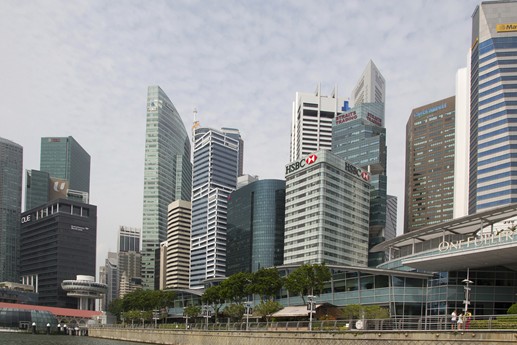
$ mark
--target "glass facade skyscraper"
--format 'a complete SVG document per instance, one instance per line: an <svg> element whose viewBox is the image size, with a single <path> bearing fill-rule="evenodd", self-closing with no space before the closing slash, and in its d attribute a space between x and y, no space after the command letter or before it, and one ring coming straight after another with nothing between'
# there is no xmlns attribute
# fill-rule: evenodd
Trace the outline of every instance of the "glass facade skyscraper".
<svg viewBox="0 0 517 345"><path fill-rule="evenodd" d="M472 17L471 65L470 92L471 105L470 114L469 213L472 214L484 210L517 202L517 144L513 143L517 140L517 91L517 23L517 2L509 1L494 1L492 2L483 2L476 9Z"/></svg>
<svg viewBox="0 0 517 345"><path fill-rule="evenodd" d="M42 137L41 142L40 171L49 173L50 177L67 180L69 189L88 193L90 192L90 156L72 136L67 137Z"/></svg>
<svg viewBox="0 0 517 345"><path fill-rule="evenodd" d="M230 136L224 132L208 128L196 128L194 135L194 155L192 193L192 224L190 270L190 288L201 288L205 279L225 276L226 268L226 242L227 208L228 196L236 187L238 173L240 169L239 158L241 150L240 146L241 142L234 129Z"/></svg>
<svg viewBox="0 0 517 345"><path fill-rule="evenodd" d="M89 202L90 179L90 156L73 137L42 137L41 143L40 170L26 170L25 193L25 210L29 210L45 204L50 201L60 198L72 199L87 203Z"/></svg>
<svg viewBox="0 0 517 345"><path fill-rule="evenodd" d="M332 152L347 161L366 170L371 174L369 246L371 247L385 240L385 232L387 212L387 154L385 120L385 80L373 62L370 59L352 94L355 106L336 116L332 130ZM384 258L379 253L370 253L368 265L374 267L383 262Z"/></svg>
<svg viewBox="0 0 517 345"><path fill-rule="evenodd" d="M419 228L448 221L453 218L455 155L455 97L450 97L417 108L412 111L406 126L406 154L405 193L404 232L413 231Z"/></svg>
<svg viewBox="0 0 517 345"><path fill-rule="evenodd" d="M21 199L22 190L23 164L23 147L5 138L0 138L0 281L18 282L19 278L19 251L20 229Z"/></svg>
<svg viewBox="0 0 517 345"><path fill-rule="evenodd" d="M168 206L171 202L179 199L186 200L191 200L192 166L190 161L191 145L183 122L178 112L171 101L159 86L151 86L148 88L147 103L146 138L144 181L144 194L142 240L142 276L145 289L155 289L156 260L155 251L160 248L160 243L167 239L167 220Z"/></svg>
<svg viewBox="0 0 517 345"><path fill-rule="evenodd" d="M285 216L285 180L259 180L233 191L229 196L227 215L227 247L226 272L227 276L240 272L254 272L262 268L283 265L284 230Z"/></svg>
<svg viewBox="0 0 517 345"><path fill-rule="evenodd" d="M333 130L333 153L351 163L366 170L371 173L370 212L370 222L369 241L371 246L383 241L385 237L384 231L386 224L387 190L386 162L387 158L386 133L384 126L384 105L380 103L365 103L357 106L348 111L337 116ZM369 266L375 266L383 261L382 259L371 253Z"/></svg>

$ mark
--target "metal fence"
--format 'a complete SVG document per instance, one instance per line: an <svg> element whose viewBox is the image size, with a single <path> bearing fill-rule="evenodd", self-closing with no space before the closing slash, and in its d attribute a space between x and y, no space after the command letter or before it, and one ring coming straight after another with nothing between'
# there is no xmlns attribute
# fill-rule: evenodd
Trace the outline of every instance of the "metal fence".
<svg viewBox="0 0 517 345"><path fill-rule="evenodd" d="M287 321L263 322L250 321L216 323L208 322L161 324L144 324L145 328L155 328L173 330L183 330L188 329L194 331L198 330L219 331L306 331L312 328L312 332L319 332L364 331L375 331L412 330L418 331L429 330L456 331L483 330L517 330L517 315L497 315L479 316L474 315L464 319L462 324L452 323L449 317L444 316L430 317L412 317L381 319L318 320L309 325L309 321ZM141 328L142 324L134 324L99 326L93 327L124 327Z"/></svg>

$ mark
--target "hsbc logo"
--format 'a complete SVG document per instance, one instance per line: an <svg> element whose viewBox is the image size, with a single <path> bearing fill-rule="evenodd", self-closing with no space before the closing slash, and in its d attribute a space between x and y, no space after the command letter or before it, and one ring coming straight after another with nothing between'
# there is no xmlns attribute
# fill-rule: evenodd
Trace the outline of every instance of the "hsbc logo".
<svg viewBox="0 0 517 345"><path fill-rule="evenodd" d="M317 158L317 156L313 154L306 158L307 159L302 159L296 162L290 164L286 166L286 170L285 173L286 175L296 171L301 168L305 167L306 165L310 165L316 162Z"/></svg>
<svg viewBox="0 0 517 345"><path fill-rule="evenodd" d="M366 171L356 167L353 165L347 162L345 164L345 170L351 173L356 176L360 177L361 178L365 181L369 182L370 180L370 174Z"/></svg>
<svg viewBox="0 0 517 345"><path fill-rule="evenodd" d="M317 156L313 154L311 155L305 160L306 164L308 164L308 165L312 164L317 160Z"/></svg>

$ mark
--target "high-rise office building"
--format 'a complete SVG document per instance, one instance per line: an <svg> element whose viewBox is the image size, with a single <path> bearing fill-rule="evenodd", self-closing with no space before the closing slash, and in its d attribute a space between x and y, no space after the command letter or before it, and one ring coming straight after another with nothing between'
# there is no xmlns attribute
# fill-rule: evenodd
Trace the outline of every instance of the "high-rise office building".
<svg viewBox="0 0 517 345"><path fill-rule="evenodd" d="M107 292L103 295L102 300L102 310L107 310L111 302L118 298L119 294L119 282L120 280L118 266L118 253L112 252L108 252L108 256L105 261L105 265L99 268L99 282L107 285Z"/></svg>
<svg viewBox="0 0 517 345"><path fill-rule="evenodd" d="M52 177L68 181L68 189L89 193L90 191L90 156L72 136L67 137L42 137L41 142L40 171L47 172Z"/></svg>
<svg viewBox="0 0 517 345"><path fill-rule="evenodd" d="M290 154L290 162L299 160L301 157L316 151L324 149L329 150L332 148L332 122L337 113L341 111L340 105L345 101L337 98L337 86L329 97L321 95L321 88L319 84L314 94L296 92L295 102L293 102L291 131Z"/></svg>
<svg viewBox="0 0 517 345"><path fill-rule="evenodd" d="M142 257L140 252L130 251L122 251L118 253L118 264L119 280L118 284L119 292L119 298L121 298L128 293L132 292L139 288L142 288L141 268L142 264Z"/></svg>
<svg viewBox="0 0 517 345"><path fill-rule="evenodd" d="M96 206L65 199L58 199L21 214L20 253L20 272L23 283L30 281L39 295L39 305L72 308L77 308L77 299L67 296L61 286L62 280L75 280L77 275L84 275L95 276L96 264Z"/></svg>
<svg viewBox="0 0 517 345"><path fill-rule="evenodd" d="M22 183L23 171L22 173L23 161L23 147L5 138L0 138L0 281L18 282L19 278L19 254L20 224Z"/></svg>
<svg viewBox="0 0 517 345"><path fill-rule="evenodd" d="M203 288L203 281L208 278L224 277L226 269L226 236L227 216L226 216L228 197L236 187L237 177L239 171L240 141L233 132L231 136L222 131L207 128L196 128L194 136L194 151L192 195L192 222L190 272L190 288Z"/></svg>
<svg viewBox="0 0 517 345"><path fill-rule="evenodd" d="M469 175L469 161L470 121L470 53L467 59L467 67L462 68L457 71L456 78L455 111L455 141L454 164L454 187L453 218L460 218L468 215Z"/></svg>
<svg viewBox="0 0 517 345"><path fill-rule="evenodd" d="M118 252L127 252L131 251L136 252L140 252L140 237L141 231L139 228L135 228L124 226L119 226L118 247Z"/></svg>
<svg viewBox="0 0 517 345"><path fill-rule="evenodd" d="M517 102L517 35L517 1L485 1L478 6L472 16L470 99L470 153L469 186L469 214L517 202L517 144L514 143L517 137Z"/></svg>
<svg viewBox="0 0 517 345"><path fill-rule="evenodd" d="M283 265L285 210L285 180L260 180L251 183L232 192L229 197L227 213L227 245L226 272L227 276L240 272L255 272L261 268L278 266Z"/></svg>
<svg viewBox="0 0 517 345"><path fill-rule="evenodd" d="M387 153L384 105L385 82L383 77L373 62L369 61L352 94L355 103L352 109L348 109L336 116L332 130L332 152L350 163L362 168L371 174L370 219L369 243L371 247L385 240L385 235L387 203ZM382 253L371 253L369 257L369 266L374 267L383 262Z"/></svg>
<svg viewBox="0 0 517 345"><path fill-rule="evenodd" d="M191 226L191 211L192 207L190 202L182 200L177 200L168 205L168 227L166 252L164 266L163 283L163 288L170 289L175 289L179 288L188 289L189 285L190 255Z"/></svg>
<svg viewBox="0 0 517 345"><path fill-rule="evenodd" d="M387 209L386 216L385 239L387 241L393 239L397 236L397 226L398 204L398 198L395 196L387 195Z"/></svg>
<svg viewBox="0 0 517 345"><path fill-rule="evenodd" d="M455 135L455 97L453 96L413 109L406 126L405 196L404 223L404 232L409 232L427 226L447 221L453 219L454 185Z"/></svg>
<svg viewBox="0 0 517 345"><path fill-rule="evenodd" d="M368 260L368 243L370 200L370 173L346 161L329 151L321 150L286 165L286 184L284 254L284 265L291 264L320 263L354 266L367 266Z"/></svg>
<svg viewBox="0 0 517 345"><path fill-rule="evenodd" d="M364 71L352 92L352 104L356 106L363 103L378 103L385 104L385 79L371 59L367 65Z"/></svg>
<svg viewBox="0 0 517 345"><path fill-rule="evenodd" d="M72 136L67 137L45 137L41 139L40 170L26 170L25 197L25 210L29 210L37 207L59 198L71 199L85 203L89 203L90 175L90 156Z"/></svg>
<svg viewBox="0 0 517 345"><path fill-rule="evenodd" d="M158 85L148 87L147 104L146 145L145 155L144 188L143 222L142 233L142 276L145 288L150 289L157 289L155 278L157 266L155 252L159 249L160 243L166 240L167 234L167 218L168 206L171 202L179 199L184 200L190 200L191 196L192 170L192 165L190 161L191 145L183 122L178 112L171 101Z"/></svg>

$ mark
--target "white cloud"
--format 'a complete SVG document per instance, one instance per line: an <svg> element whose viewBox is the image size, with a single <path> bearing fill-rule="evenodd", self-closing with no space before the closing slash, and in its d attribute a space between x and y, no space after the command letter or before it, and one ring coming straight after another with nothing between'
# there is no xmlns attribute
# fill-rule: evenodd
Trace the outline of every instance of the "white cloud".
<svg viewBox="0 0 517 345"><path fill-rule="evenodd" d="M399 196L399 213L403 212L404 160L399 153L405 150L405 124L412 108L453 95L455 70L463 66L470 40L470 18L477 1L287 1L123 1L23 1L3 0L0 4L0 40L4 46L0 55L0 103L2 120L0 135L24 146L25 168L39 168L39 137L54 135L75 137L92 156L92 202L98 205L98 265L102 265L108 249L115 250L117 225L141 226L146 90L148 85L160 85L180 111L188 129L191 121L192 107L197 107L202 124L214 127L235 127L240 129L245 139L245 171L266 178L283 178L283 167L288 158L291 104L296 91L312 92L319 82L327 93L338 83L341 96L347 97L369 59L373 59L387 80L386 121L387 125L389 193Z"/></svg>

